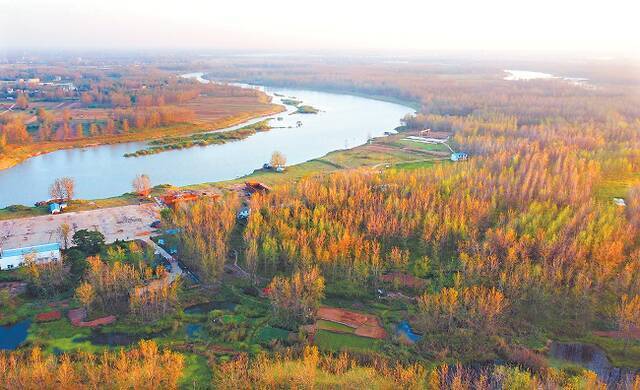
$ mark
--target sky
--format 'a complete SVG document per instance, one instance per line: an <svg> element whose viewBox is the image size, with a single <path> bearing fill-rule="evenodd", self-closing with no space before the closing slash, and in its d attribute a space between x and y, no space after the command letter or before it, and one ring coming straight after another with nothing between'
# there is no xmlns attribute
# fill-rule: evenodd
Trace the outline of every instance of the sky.
<svg viewBox="0 0 640 390"><path fill-rule="evenodd" d="M432 51L546 51L636 55L640 54L640 29L637 18L640 13L640 2L633 0L441 0L437 1L423 0L322 0L318 1L290 0L173 0L0 0L0 49L191 49L282 51L385 51L418 53Z"/></svg>

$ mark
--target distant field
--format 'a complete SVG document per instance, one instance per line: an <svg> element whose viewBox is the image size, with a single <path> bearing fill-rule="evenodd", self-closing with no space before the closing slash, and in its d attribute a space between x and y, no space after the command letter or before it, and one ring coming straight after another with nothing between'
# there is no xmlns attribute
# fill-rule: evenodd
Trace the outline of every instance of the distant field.
<svg viewBox="0 0 640 390"><path fill-rule="evenodd" d="M269 103L267 99L263 99L252 96L234 96L230 97L208 96L201 96L193 101L186 103L180 106L195 111L197 123L205 124L210 122L214 122L231 115L241 117L244 115L248 117L255 117L272 114L281 111L274 109L274 105Z"/></svg>
<svg viewBox="0 0 640 390"><path fill-rule="evenodd" d="M452 152L446 145L442 144L427 144L423 142L418 142L406 140L402 140L395 142L401 146L414 149L423 150L426 152L440 152L448 154Z"/></svg>
<svg viewBox="0 0 640 390"><path fill-rule="evenodd" d="M611 202L613 198L625 198L629 190L632 186L640 184L640 173L623 177L617 176L605 176L602 184L596 187L596 198L602 201Z"/></svg>
<svg viewBox="0 0 640 390"><path fill-rule="evenodd" d="M435 164L446 163L446 161L442 162L434 161L431 160L427 161L421 161L413 162L399 163L394 165L393 168L410 170L411 169L416 169L429 168L435 165Z"/></svg>

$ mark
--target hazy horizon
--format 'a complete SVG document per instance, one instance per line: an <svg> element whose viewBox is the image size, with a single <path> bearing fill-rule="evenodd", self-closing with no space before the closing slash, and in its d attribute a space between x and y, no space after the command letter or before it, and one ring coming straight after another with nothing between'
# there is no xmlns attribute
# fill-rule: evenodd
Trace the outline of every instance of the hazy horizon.
<svg viewBox="0 0 640 390"><path fill-rule="evenodd" d="M360 2L341 2L331 0L320 3L301 3L288 0L273 2L246 1L242 3L211 4L204 1L184 1L179 3L163 1L131 1L115 0L110 2L25 0L18 1L0 0L3 11L0 17L1 50L138 50L194 50L303 52L338 51L414 53L455 51L589 53L596 55L639 56L639 34L634 24L638 6L629 2L604 8L601 3L572 1L558 2L547 0L515 6L507 1L493 0L483 2L465 1L430 4L417 1L400 0L384 6L374 6Z"/></svg>

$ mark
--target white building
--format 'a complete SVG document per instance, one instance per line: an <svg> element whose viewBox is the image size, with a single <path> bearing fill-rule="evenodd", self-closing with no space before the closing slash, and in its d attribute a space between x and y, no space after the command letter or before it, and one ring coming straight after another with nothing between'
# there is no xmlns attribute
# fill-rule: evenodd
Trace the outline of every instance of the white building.
<svg viewBox="0 0 640 390"><path fill-rule="evenodd" d="M4 250L0 248L0 270L6 270L16 268L22 266L28 256L35 256L34 260L38 263L43 263L60 260L62 259L59 243L48 243L34 246Z"/></svg>

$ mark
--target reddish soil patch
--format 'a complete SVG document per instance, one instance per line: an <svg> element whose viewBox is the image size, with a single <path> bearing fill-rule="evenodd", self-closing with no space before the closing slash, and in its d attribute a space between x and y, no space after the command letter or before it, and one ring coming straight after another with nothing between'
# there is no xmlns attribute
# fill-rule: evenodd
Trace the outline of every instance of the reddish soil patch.
<svg viewBox="0 0 640 390"><path fill-rule="evenodd" d="M46 312L37 314L35 318L36 322L45 322L59 320L62 316L61 312L56 310L57 311Z"/></svg>
<svg viewBox="0 0 640 390"><path fill-rule="evenodd" d="M387 333L381 325L379 319L375 315L359 313L338 308L326 307L322 307L318 309L317 318L324 320L339 323L350 327L355 328L354 334L359 336L379 339L383 339L387 337Z"/></svg>
<svg viewBox="0 0 640 390"><path fill-rule="evenodd" d="M380 325L376 317L375 323L367 323L360 327L356 328L354 334L359 336L372 338L377 339L385 339L387 336L385 329Z"/></svg>
<svg viewBox="0 0 640 390"><path fill-rule="evenodd" d="M75 326L78 326L75 324L82 322L85 318L87 314L85 309L81 308L77 308L79 309L73 309L68 311L67 315L71 323Z"/></svg>
<svg viewBox="0 0 640 390"><path fill-rule="evenodd" d="M317 317L320 319L334 322L338 323L354 328L356 328L366 323L368 319L367 315L338 308L328 307L320 307L317 313Z"/></svg>
<svg viewBox="0 0 640 390"><path fill-rule="evenodd" d="M92 328L100 326L108 325L116 321L116 316L112 315L104 317L103 317L96 319L92 321L84 321L80 322L77 326L82 327L90 327Z"/></svg>
<svg viewBox="0 0 640 390"><path fill-rule="evenodd" d="M77 327L91 327L91 328L110 324L116 321L116 316L112 315L104 317L99 318L91 321L84 321L87 314L85 309L81 308L69 310L67 315L72 324Z"/></svg>

